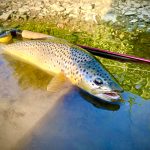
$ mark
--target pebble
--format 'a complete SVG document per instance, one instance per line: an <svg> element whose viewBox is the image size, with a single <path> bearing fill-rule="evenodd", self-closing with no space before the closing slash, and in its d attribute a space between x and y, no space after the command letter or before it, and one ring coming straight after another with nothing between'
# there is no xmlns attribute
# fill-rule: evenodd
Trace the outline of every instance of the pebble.
<svg viewBox="0 0 150 150"><path fill-rule="evenodd" d="M141 87L141 85L136 85L135 87L136 89L140 89Z"/></svg>
<svg viewBox="0 0 150 150"><path fill-rule="evenodd" d="M11 1L8 5L4 7L5 2L2 2L1 6L0 7L0 19L6 21L9 19L15 19L22 18L26 20L28 17L32 18L36 18L50 16L61 15L66 16L70 18L77 18L89 22L87 21L92 21L97 24L99 24L100 20L100 18L104 20L105 21L110 21L115 22L117 21L117 17L120 16L123 18L129 18L129 23L134 23L139 21L144 23L143 24L142 26L145 26L145 24L150 22L150 1L142 0L141 1L135 0L129 1L131 0L114 0L112 3L112 0L104 0L98 1L100 0L93 0L95 1L89 0L88 2L84 2L81 0L76 1L66 0L65 1L61 0L57 0L57 2L54 0L38 0L40 1L33 0L19 1L15 0L11 0ZM2 10L1 8L2 5Z"/></svg>
<svg viewBox="0 0 150 150"><path fill-rule="evenodd" d="M128 11L123 14L127 16L134 15L136 14L136 11Z"/></svg>
<svg viewBox="0 0 150 150"><path fill-rule="evenodd" d="M61 12L65 10L65 8L56 4L52 4L54 5L51 5L51 9L54 11Z"/></svg>
<svg viewBox="0 0 150 150"><path fill-rule="evenodd" d="M5 13L3 13L0 17L0 19L5 21L6 20L10 19L11 15L13 11L9 11Z"/></svg>
<svg viewBox="0 0 150 150"><path fill-rule="evenodd" d="M134 23L138 21L138 19L134 19L129 22Z"/></svg>
<svg viewBox="0 0 150 150"><path fill-rule="evenodd" d="M140 28L141 28L141 29L146 27L147 26L143 23L141 23L137 26Z"/></svg>
<svg viewBox="0 0 150 150"><path fill-rule="evenodd" d="M81 7L81 9L86 10L92 10L94 5L90 4L86 3L88 4L83 4Z"/></svg>
<svg viewBox="0 0 150 150"><path fill-rule="evenodd" d="M22 7L24 8L19 8L18 11L19 13L24 15L24 14L30 9L26 8Z"/></svg>
<svg viewBox="0 0 150 150"><path fill-rule="evenodd" d="M141 7L141 4L137 3L136 4L135 2L134 7L137 8Z"/></svg>
<svg viewBox="0 0 150 150"><path fill-rule="evenodd" d="M93 14L89 13L88 15L88 13L83 16L85 21L93 21L94 19L92 18L95 18L95 14Z"/></svg>
<svg viewBox="0 0 150 150"><path fill-rule="evenodd" d="M109 13L105 15L102 17L103 20L108 21L116 22L117 21L117 17L116 14L112 13Z"/></svg>

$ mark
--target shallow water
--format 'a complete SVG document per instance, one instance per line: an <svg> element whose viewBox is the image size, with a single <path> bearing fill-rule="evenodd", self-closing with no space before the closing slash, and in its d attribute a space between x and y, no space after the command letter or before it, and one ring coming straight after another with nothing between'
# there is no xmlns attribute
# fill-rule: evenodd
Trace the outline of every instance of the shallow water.
<svg viewBox="0 0 150 150"><path fill-rule="evenodd" d="M149 66L145 64L141 64L123 63L111 60L101 59L101 60L106 67L118 80L125 90L122 96L123 101L117 104L108 104L97 100L69 84L62 87L60 91L56 93L49 93L46 91L46 87L52 77L34 67L14 59L9 56L2 55L0 58L0 133L0 149L13 149L38 150L45 149L43 150L55 149L76 149L97 150L101 149L105 150L112 149L131 150L129 149L144 150L150 149L150 145L149 141L150 137L150 92L150 83L149 85L150 77Z"/></svg>

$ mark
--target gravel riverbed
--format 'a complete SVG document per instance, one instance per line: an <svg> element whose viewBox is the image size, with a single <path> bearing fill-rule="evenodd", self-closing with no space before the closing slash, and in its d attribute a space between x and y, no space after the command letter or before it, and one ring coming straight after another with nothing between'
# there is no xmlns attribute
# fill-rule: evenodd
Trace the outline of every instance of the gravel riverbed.
<svg viewBox="0 0 150 150"><path fill-rule="evenodd" d="M96 0L42 0L5 0L0 3L0 22L2 22L10 20L19 20L19 19L23 20L36 19L45 19L51 17L57 17L57 18L61 16L65 18L91 22L95 24L99 24L102 20L115 22L120 21L122 25L123 24L127 24L131 29L133 25L139 28L146 28L150 31L150 1L148 0L106 0L100 0L102 1Z"/></svg>

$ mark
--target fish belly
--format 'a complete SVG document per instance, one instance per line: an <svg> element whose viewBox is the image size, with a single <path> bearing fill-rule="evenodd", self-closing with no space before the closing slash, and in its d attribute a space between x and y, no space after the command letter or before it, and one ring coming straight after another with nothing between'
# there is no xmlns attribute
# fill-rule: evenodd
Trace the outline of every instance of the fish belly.
<svg viewBox="0 0 150 150"><path fill-rule="evenodd" d="M27 51L21 50L23 51L14 50L10 49L12 50L7 49L5 51L4 49L4 54L9 55L20 61L33 65L42 70L45 72L46 72L51 75L59 74L61 70L58 65L57 67L55 63L54 65L54 61L51 61L50 57L51 57L50 55L44 56L42 54L42 50L39 54L35 52L35 49L32 54Z"/></svg>

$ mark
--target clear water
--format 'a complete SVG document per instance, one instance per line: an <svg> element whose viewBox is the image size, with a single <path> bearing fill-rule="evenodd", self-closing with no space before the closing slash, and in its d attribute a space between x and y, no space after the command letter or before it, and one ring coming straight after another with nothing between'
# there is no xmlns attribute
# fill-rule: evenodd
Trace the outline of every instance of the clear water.
<svg viewBox="0 0 150 150"><path fill-rule="evenodd" d="M59 92L51 94L46 91L46 87L52 77L34 67L16 60L9 56L1 55L0 58L0 133L0 149L6 149L43 150L41 149L47 150L52 149L57 150L61 149L62 150L70 149L75 150L101 150L99 149L108 150L117 150L115 149L124 150L146 150L150 149L150 101L150 66L145 64L125 63L110 60L102 59L101 60L108 70L119 80L120 84L124 87L125 91L122 95L123 101L117 104L108 104L97 100L76 88L69 85L65 88L62 88Z"/></svg>

